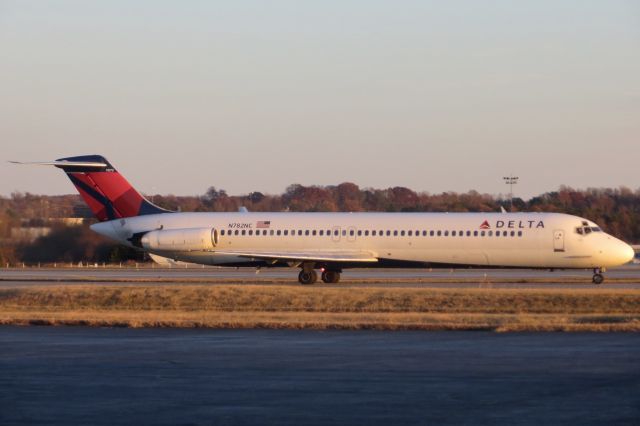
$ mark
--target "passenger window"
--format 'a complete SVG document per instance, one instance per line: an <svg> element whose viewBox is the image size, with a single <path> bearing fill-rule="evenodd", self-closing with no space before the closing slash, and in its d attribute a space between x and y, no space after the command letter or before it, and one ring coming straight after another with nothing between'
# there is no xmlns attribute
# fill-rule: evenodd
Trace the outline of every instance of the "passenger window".
<svg viewBox="0 0 640 426"><path fill-rule="evenodd" d="M449 231L447 230L444 231L444 236L448 236L449 235Z"/></svg>
<svg viewBox="0 0 640 426"><path fill-rule="evenodd" d="M405 232L403 229L400 233L401 236L405 236Z"/></svg>
<svg viewBox="0 0 640 426"><path fill-rule="evenodd" d="M396 230L394 230L393 233L394 236L397 236L398 235L398 231Z"/></svg>
<svg viewBox="0 0 640 426"><path fill-rule="evenodd" d="M246 230L242 230L241 233L241 235L244 235L242 236L246 235Z"/></svg>
<svg viewBox="0 0 640 426"><path fill-rule="evenodd" d="M354 230L350 230L349 233L350 236L354 236L355 235L355 231Z"/></svg>
<svg viewBox="0 0 640 426"><path fill-rule="evenodd" d="M319 236L323 236L324 234L324 230L319 230Z"/></svg>
<svg viewBox="0 0 640 426"><path fill-rule="evenodd" d="M496 237L500 237L500 233L501 235L500 231L496 231L495 235Z"/></svg>
<svg viewBox="0 0 640 426"><path fill-rule="evenodd" d="M522 231L518 231L518 235L520 238L523 234Z"/></svg>
<svg viewBox="0 0 640 426"><path fill-rule="evenodd" d="M288 230L284 230L284 236L288 236Z"/></svg>
<svg viewBox="0 0 640 426"><path fill-rule="evenodd" d="M493 235L493 231L488 231L488 236L492 236Z"/></svg>
<svg viewBox="0 0 640 426"><path fill-rule="evenodd" d="M433 237L434 235L434 231L432 229L429 234L431 234L429 235Z"/></svg>
<svg viewBox="0 0 640 426"><path fill-rule="evenodd" d="M480 234L481 237L484 237L485 235L485 231L481 231Z"/></svg>
<svg viewBox="0 0 640 426"><path fill-rule="evenodd" d="M376 236L376 230L372 230L372 236Z"/></svg>
<svg viewBox="0 0 640 426"><path fill-rule="evenodd" d="M407 233L408 236L412 236L412 230L409 230Z"/></svg>
<svg viewBox="0 0 640 426"><path fill-rule="evenodd" d="M467 237L471 236L471 231L467 230L469 231L466 231L466 236L469 236Z"/></svg>
<svg viewBox="0 0 640 426"><path fill-rule="evenodd" d="M360 230L358 230L357 233L358 236L361 236L362 235L362 231Z"/></svg>
<svg viewBox="0 0 640 426"><path fill-rule="evenodd" d="M338 236L339 235L339 231L337 230L335 230L334 233L335 236Z"/></svg>
<svg viewBox="0 0 640 426"><path fill-rule="evenodd" d="M248 235L253 235L253 230L249 230L248 233Z"/></svg>
<svg viewBox="0 0 640 426"><path fill-rule="evenodd" d="M591 228L589 227L585 227L584 229L585 235L591 233Z"/></svg>
<svg viewBox="0 0 640 426"><path fill-rule="evenodd" d="M342 232L342 236L346 236L346 230L343 230Z"/></svg>
<svg viewBox="0 0 640 426"><path fill-rule="evenodd" d="M225 235L225 230L224 229L220 231L220 235L223 236Z"/></svg>
<svg viewBox="0 0 640 426"><path fill-rule="evenodd" d="M474 237L477 237L478 235L478 231L477 230L473 232Z"/></svg>
<svg viewBox="0 0 640 426"><path fill-rule="evenodd" d="M463 231L459 231L459 234L458 235L462 237L463 235Z"/></svg>
<svg viewBox="0 0 640 426"><path fill-rule="evenodd" d="M277 236L280 236L281 234L281 230L277 230L276 232Z"/></svg>
<svg viewBox="0 0 640 426"><path fill-rule="evenodd" d="M391 235L391 231L389 230L387 230L386 233L387 236L390 236Z"/></svg>
<svg viewBox="0 0 640 426"><path fill-rule="evenodd" d="M438 230L437 232L437 236L441 236L442 235L442 231Z"/></svg>
<svg viewBox="0 0 640 426"><path fill-rule="evenodd" d="M369 230L365 230L365 231L364 235L367 236L369 236Z"/></svg>
<svg viewBox="0 0 640 426"><path fill-rule="evenodd" d="M452 236L456 236L457 234L455 230L453 231L452 232Z"/></svg>
<svg viewBox="0 0 640 426"><path fill-rule="evenodd" d="M422 236L427 236L427 231L425 230L422 231Z"/></svg>
<svg viewBox="0 0 640 426"><path fill-rule="evenodd" d="M511 231L510 234L511 237L514 237L515 235L515 231Z"/></svg>

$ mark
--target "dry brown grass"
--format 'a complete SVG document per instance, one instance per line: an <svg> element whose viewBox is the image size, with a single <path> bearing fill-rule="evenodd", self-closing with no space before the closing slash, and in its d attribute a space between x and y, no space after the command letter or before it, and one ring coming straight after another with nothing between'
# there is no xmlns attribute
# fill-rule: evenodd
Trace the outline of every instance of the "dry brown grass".
<svg viewBox="0 0 640 426"><path fill-rule="evenodd" d="M151 327L281 328L421 330L485 330L508 331L542 330L575 331L640 331L640 293L630 290L595 289L586 291L570 290L464 289L376 288L320 288L293 286L219 285L215 286L195 285L139 285L133 286L63 285L57 286L0 289L0 324L29 324Z"/></svg>

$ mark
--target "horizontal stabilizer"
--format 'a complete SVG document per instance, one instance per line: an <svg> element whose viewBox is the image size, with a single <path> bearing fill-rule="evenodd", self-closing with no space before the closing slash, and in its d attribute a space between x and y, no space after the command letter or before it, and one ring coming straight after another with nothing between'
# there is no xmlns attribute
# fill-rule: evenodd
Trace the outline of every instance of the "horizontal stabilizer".
<svg viewBox="0 0 640 426"><path fill-rule="evenodd" d="M63 168L66 167L80 167L99 168L103 168L108 166L108 164L100 162L91 162L69 161L59 161L37 162L27 162L9 161L9 163L17 164L22 165L31 165L54 166Z"/></svg>

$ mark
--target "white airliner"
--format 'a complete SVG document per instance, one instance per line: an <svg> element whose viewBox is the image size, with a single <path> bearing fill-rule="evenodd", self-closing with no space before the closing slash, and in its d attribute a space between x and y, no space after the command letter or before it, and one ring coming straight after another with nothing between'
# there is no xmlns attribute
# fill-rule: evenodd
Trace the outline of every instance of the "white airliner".
<svg viewBox="0 0 640 426"><path fill-rule="evenodd" d="M142 249L152 254L175 260L209 265L270 267L285 266L300 268L299 283L312 284L318 280L317 270L321 271L321 279L326 283L338 283L342 269L358 267L389 268L393 267L430 268L441 267L593 269L593 283L602 284L605 268L624 264L634 259L634 250L626 243L602 231L598 225L584 218L556 213L266 213L250 212L224 213L181 213L167 211L147 201L123 178L103 156L93 155L65 158L50 162L25 164L53 165L64 170L100 222L92 225L91 229L122 244Z"/></svg>

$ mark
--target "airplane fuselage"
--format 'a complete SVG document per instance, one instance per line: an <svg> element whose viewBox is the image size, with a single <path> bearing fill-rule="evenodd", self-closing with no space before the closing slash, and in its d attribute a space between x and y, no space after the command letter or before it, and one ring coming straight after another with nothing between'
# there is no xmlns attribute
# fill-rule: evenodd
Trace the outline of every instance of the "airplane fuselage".
<svg viewBox="0 0 640 426"><path fill-rule="evenodd" d="M169 213L147 215L109 221L92 225L93 230L127 245L137 245L134 237L154 230L211 229L213 242L209 247L181 247L180 241L175 241L176 247L146 248L149 252L176 260L209 265L231 265L282 266L286 261L266 261L262 258L248 256L244 253L283 252L327 252L344 253L349 252L368 253L376 262L340 262L340 268L347 267L421 266L428 267L451 266L546 268L599 268L615 266L628 262L633 256L633 250L625 243L601 231L595 223L579 217L556 213ZM316 262L330 265L332 260Z"/></svg>

